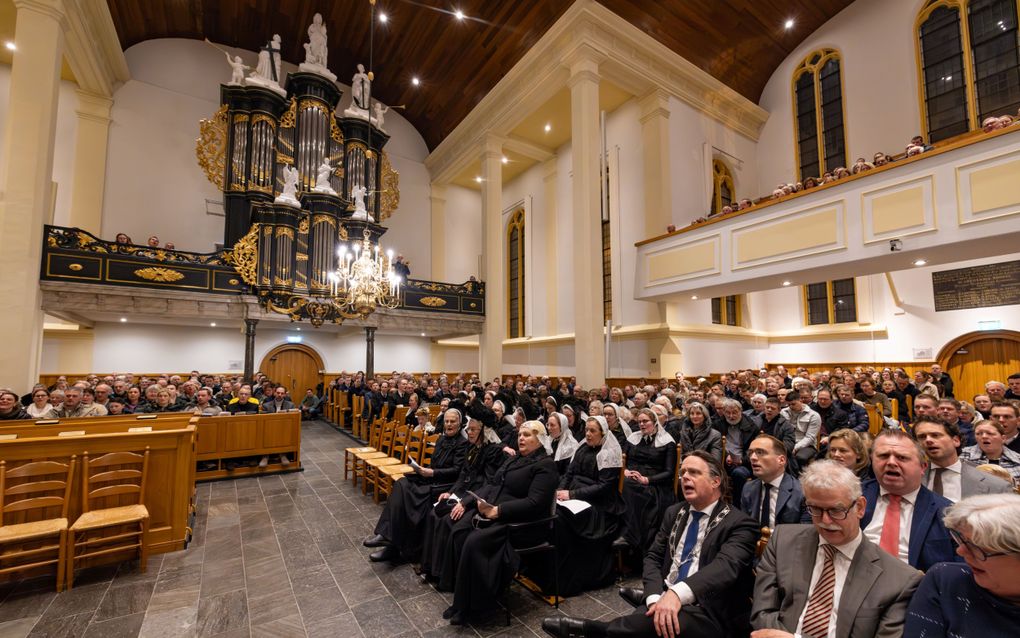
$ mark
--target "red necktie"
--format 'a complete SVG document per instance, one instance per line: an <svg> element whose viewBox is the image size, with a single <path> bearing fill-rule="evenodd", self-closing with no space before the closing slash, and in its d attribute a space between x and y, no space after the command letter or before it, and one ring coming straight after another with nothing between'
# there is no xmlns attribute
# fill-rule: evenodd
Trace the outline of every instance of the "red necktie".
<svg viewBox="0 0 1020 638"><path fill-rule="evenodd" d="M895 557L899 557L900 522L901 500L901 496L893 494L887 494L889 500L885 514L879 543L880 547Z"/></svg>

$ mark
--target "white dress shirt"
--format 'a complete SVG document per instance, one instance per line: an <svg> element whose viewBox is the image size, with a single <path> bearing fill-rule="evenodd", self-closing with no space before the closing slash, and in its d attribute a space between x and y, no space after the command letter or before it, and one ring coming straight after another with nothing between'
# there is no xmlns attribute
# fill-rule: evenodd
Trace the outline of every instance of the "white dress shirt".
<svg viewBox="0 0 1020 638"><path fill-rule="evenodd" d="M695 546L691 554L687 577L693 576L699 570L700 555L711 517L719 502L718 500L703 509L694 510L704 514L699 523L698 533ZM685 582L681 581L673 584L666 582L667 587L675 592L683 605L693 604L696 600L695 594ZM688 529L693 520L693 516L689 516L687 523L679 535L679 539L673 561L678 562L682 551ZM652 594L646 597L646 605L650 606L661 598L661 594Z"/></svg>
<svg viewBox="0 0 1020 638"><path fill-rule="evenodd" d="M962 499L962 462L958 458L956 462L943 468L942 476L943 496L954 503ZM932 463L929 473L928 481L926 485L927 488L934 491L934 483L936 470L940 468L936 465Z"/></svg>
<svg viewBox="0 0 1020 638"><path fill-rule="evenodd" d="M830 616L827 634L827 638L835 638L840 598L853 558L861 542L862 535L858 534L854 539L842 545L836 546L836 551L833 555L833 563L835 575L832 610ZM824 568L825 554L823 547L829 543L819 536L819 546L816 553L816 557L811 579L807 592L809 596L820 579ZM796 630L795 637L800 638L804 620L808 607L806 603Z"/></svg>
<svg viewBox="0 0 1020 638"><path fill-rule="evenodd" d="M777 506L780 487L784 474L781 474L771 481L768 481L767 484L772 486L769 496L770 499L769 508L770 517L769 515L768 527L773 530L776 525ZM758 500L759 512L764 499L766 482L763 482L761 489L761 495Z"/></svg>
<svg viewBox="0 0 1020 638"><path fill-rule="evenodd" d="M909 538L914 506L920 487L910 493L903 495L900 502L899 550L898 557L907 564L909 553ZM865 529L865 534L869 540L879 546L880 542L885 515L889 501L889 493L884 487L880 487L880 495L870 522Z"/></svg>

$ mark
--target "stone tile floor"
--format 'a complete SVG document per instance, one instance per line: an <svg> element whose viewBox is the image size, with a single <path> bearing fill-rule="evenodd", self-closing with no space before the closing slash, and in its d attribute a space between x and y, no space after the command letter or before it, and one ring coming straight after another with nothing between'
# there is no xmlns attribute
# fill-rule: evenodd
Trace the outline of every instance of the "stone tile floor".
<svg viewBox="0 0 1020 638"><path fill-rule="evenodd" d="M368 638L434 636L531 637L541 634L541 619L558 613L606 620L631 609L617 594L614 586L565 600L558 612L515 583L508 597L513 622L507 628L503 613L482 624L454 628L440 617L452 597L420 582L409 565L371 564L361 541L372 532L381 507L343 480L343 449L357 442L322 422L308 422L302 427L302 459L305 472L199 484L194 539L187 550L151 557L145 575L132 562L81 571L71 592L54 593L52 577L0 584L0 638L45 637L160 638L207 637L237 638L250 636Z"/></svg>

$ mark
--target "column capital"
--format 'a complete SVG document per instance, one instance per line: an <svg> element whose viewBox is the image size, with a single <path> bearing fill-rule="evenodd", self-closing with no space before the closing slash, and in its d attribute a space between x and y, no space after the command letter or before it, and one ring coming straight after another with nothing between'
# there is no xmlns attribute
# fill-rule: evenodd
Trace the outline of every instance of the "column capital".
<svg viewBox="0 0 1020 638"><path fill-rule="evenodd" d="M665 91L659 88L655 88L639 98L638 102L640 109L640 123L643 124L657 117L668 119L671 113L669 106L669 94Z"/></svg>
<svg viewBox="0 0 1020 638"><path fill-rule="evenodd" d="M111 121L110 114L113 103L112 99L101 94L77 88L76 92L79 104L76 112L79 117L107 125Z"/></svg>
<svg viewBox="0 0 1020 638"><path fill-rule="evenodd" d="M48 16L59 23L65 31L68 27L67 12L64 0L12 0L18 12L25 11L31 11L43 15Z"/></svg>
<svg viewBox="0 0 1020 638"><path fill-rule="evenodd" d="M433 183L430 186L430 202L442 204L446 202L446 192L447 184Z"/></svg>
<svg viewBox="0 0 1020 638"><path fill-rule="evenodd" d="M505 139L501 136L489 133L483 137L481 144L481 158L483 162L488 159L495 159L502 160L503 152L503 146Z"/></svg>
<svg viewBox="0 0 1020 638"><path fill-rule="evenodd" d="M606 56L595 48L587 44L580 44L564 56L563 61L569 67L570 76L567 83L569 88L580 82L593 82L597 84L600 80L599 66Z"/></svg>

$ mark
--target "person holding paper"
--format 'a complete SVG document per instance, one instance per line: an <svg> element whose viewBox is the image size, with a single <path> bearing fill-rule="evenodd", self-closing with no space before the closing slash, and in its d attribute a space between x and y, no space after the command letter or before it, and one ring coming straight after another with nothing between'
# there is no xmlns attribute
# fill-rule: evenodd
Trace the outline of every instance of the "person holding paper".
<svg viewBox="0 0 1020 638"><path fill-rule="evenodd" d="M575 453L567 471L560 481L556 496L558 503L591 505L584 510L574 513L564 506L557 507L556 536L556 558L559 571L560 595L571 596L610 584L614 579L612 543L620 533L625 506L617 488L622 460L622 451L616 439L611 433L604 417L597 416L587 419L584 441ZM553 575L528 569L529 577L534 571L539 583Z"/></svg>
<svg viewBox="0 0 1020 638"><path fill-rule="evenodd" d="M437 441L429 467L416 467L414 473L395 483L374 531L374 535L363 542L366 547L376 547L381 548L369 555L372 562L404 560L418 562L422 551L421 542L426 518L437 496L448 489L463 464L470 446L468 441L460 434L462 417L458 410L450 409L444 414L444 433Z"/></svg>

